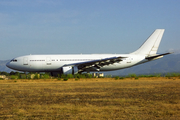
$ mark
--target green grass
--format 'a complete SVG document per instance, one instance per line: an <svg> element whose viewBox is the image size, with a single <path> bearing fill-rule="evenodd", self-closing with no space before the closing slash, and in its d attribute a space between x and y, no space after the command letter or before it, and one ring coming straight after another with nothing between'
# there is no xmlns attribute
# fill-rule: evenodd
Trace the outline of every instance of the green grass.
<svg viewBox="0 0 180 120"><path fill-rule="evenodd" d="M18 76L16 75L11 75L10 78L13 79L18 79Z"/></svg>
<svg viewBox="0 0 180 120"><path fill-rule="evenodd" d="M166 76L164 77L180 77L180 73L168 73L164 75Z"/></svg>
<svg viewBox="0 0 180 120"><path fill-rule="evenodd" d="M80 79L89 79L93 78L92 74L88 74L86 73L82 74L78 74L72 75L73 74L64 75L64 74L56 76L55 78L53 75L53 77L48 73L42 74L34 73L34 74L32 73L27 74L15 72L10 73L14 75L6 76L9 78L13 80L16 79L32 79L31 76L32 74L34 75L33 79L35 80L40 79L56 79L60 81L67 81L69 79L75 79L75 81L78 81ZM128 78L135 79L133 80L138 80L140 78L147 78L158 77L156 78L160 77L164 77L168 79L174 79L174 77L178 77L180 80L180 73L172 73L160 74L160 73L144 75L137 75L133 73L131 74L130 74L126 76L118 76L104 75L106 76L101 78L114 78L116 80L122 80ZM0 80L4 80L5 79L0 79Z"/></svg>

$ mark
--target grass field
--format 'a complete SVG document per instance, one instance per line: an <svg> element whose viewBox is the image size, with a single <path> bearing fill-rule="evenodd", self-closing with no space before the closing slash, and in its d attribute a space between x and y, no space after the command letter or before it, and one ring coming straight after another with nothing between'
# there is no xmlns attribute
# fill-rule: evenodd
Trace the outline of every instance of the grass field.
<svg viewBox="0 0 180 120"><path fill-rule="evenodd" d="M49 80L0 80L0 119L87 119L123 119L132 120L157 119L170 120L180 119L180 80L178 77L169 79L165 77L157 77L152 78L141 78L137 79L130 78L126 78L122 80L116 80L112 78L102 78L82 79L78 80L70 79L67 81L61 81L53 79Z"/></svg>

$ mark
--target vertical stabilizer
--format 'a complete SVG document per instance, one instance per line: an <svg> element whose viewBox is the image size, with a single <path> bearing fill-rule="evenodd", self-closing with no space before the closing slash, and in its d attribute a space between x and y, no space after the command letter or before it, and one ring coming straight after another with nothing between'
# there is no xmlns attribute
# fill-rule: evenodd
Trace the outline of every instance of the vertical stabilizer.
<svg viewBox="0 0 180 120"><path fill-rule="evenodd" d="M156 55L157 51L163 35L164 31L164 29L156 29L153 33L144 43L139 49L132 53L130 54L140 54L148 56L151 56Z"/></svg>

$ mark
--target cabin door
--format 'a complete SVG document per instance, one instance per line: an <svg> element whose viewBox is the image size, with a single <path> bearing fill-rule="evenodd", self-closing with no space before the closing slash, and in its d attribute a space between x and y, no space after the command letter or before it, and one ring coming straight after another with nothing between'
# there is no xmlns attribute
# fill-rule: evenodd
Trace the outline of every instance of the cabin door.
<svg viewBox="0 0 180 120"><path fill-rule="evenodd" d="M127 63L131 63L131 58L127 58Z"/></svg>
<svg viewBox="0 0 180 120"><path fill-rule="evenodd" d="M23 65L28 65L28 59L29 58L25 57L23 59Z"/></svg>
<svg viewBox="0 0 180 120"><path fill-rule="evenodd" d="M46 65L51 65L51 59L52 58L48 57L46 59Z"/></svg>

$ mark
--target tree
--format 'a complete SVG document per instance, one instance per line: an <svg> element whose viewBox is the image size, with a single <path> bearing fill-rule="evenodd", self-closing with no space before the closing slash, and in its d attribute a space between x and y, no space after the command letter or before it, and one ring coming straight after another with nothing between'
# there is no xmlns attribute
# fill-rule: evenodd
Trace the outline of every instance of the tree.
<svg viewBox="0 0 180 120"><path fill-rule="evenodd" d="M4 75L8 76L10 74L4 71L0 73L2 74L0 75Z"/></svg>

